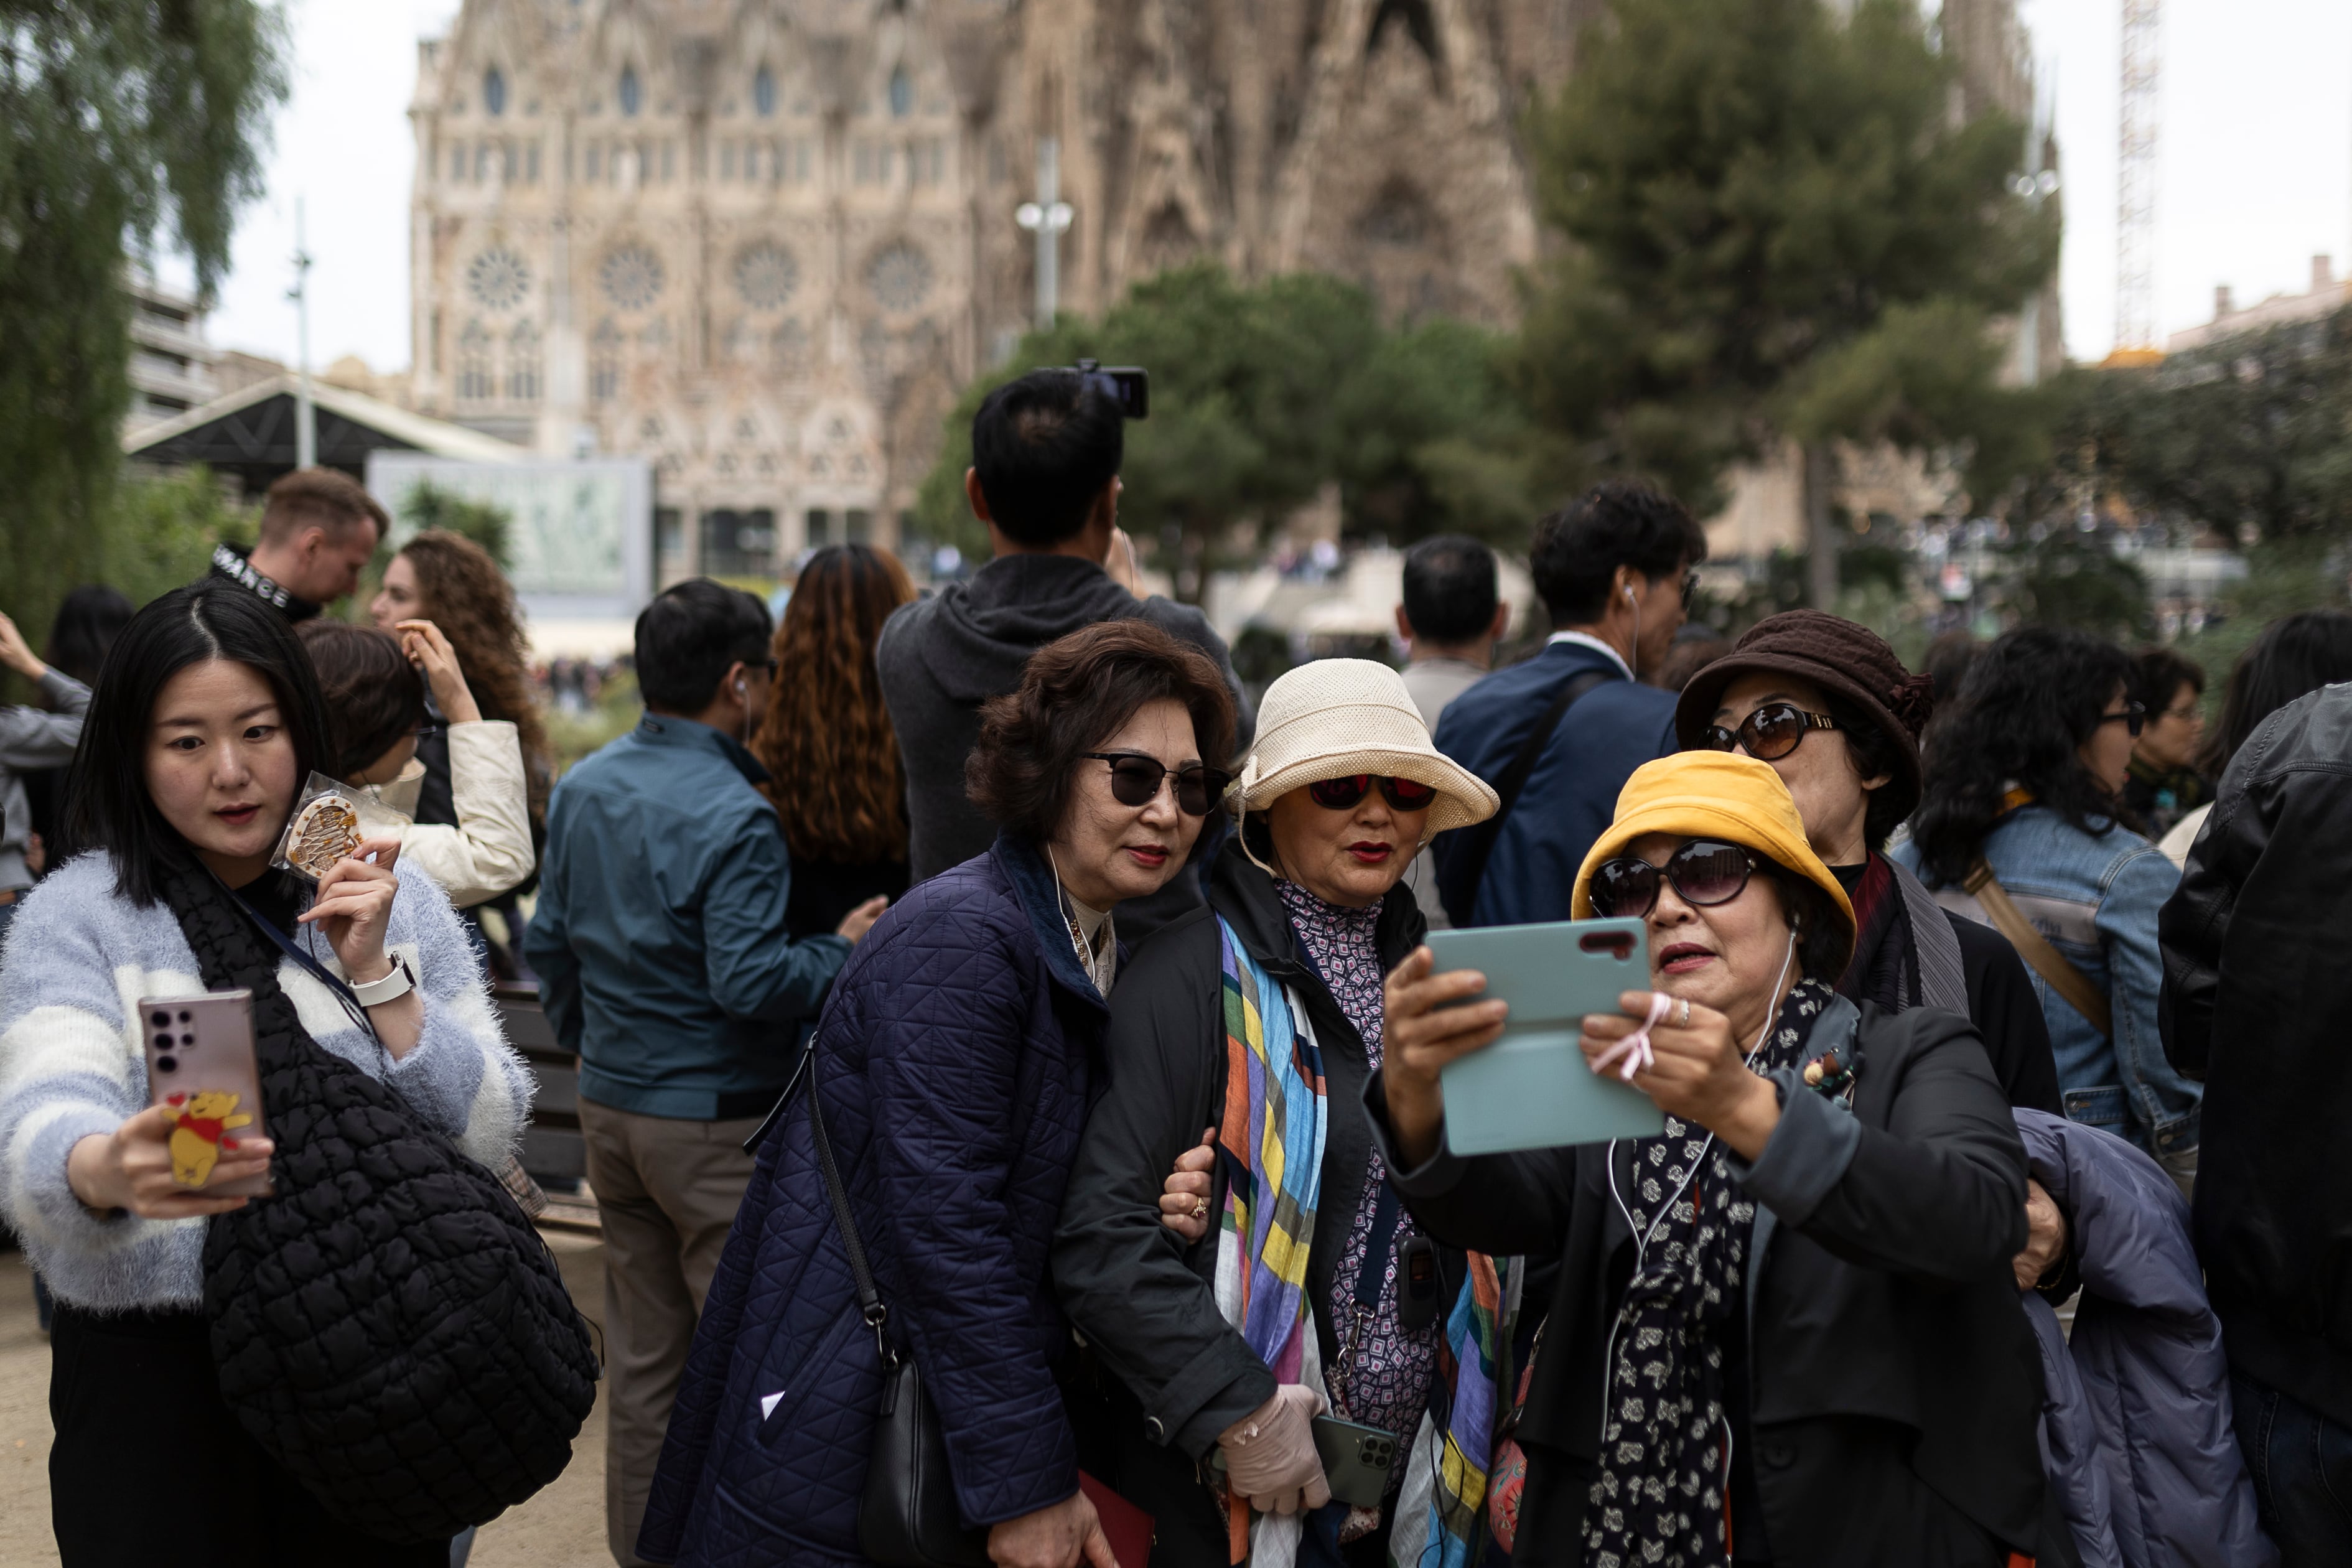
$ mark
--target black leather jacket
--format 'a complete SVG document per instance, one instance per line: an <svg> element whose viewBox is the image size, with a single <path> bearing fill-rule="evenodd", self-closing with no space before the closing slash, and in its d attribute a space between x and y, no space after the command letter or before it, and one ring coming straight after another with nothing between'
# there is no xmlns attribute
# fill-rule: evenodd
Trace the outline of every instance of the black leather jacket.
<svg viewBox="0 0 2352 1568"><path fill-rule="evenodd" d="M2352 1173L2334 1137L2352 1112L2352 1054L2346 1051L2346 1019L2352 1015L2352 965L2345 962L2344 936L2352 921L2352 685L2311 693L2271 716L2233 757L2176 893L2162 909L2158 929L2166 973L2159 1018L2166 1052L2178 1071L2205 1082L2203 1140L2194 1204L2194 1237L2234 1367L2310 1405L2338 1423L2352 1423Z"/></svg>

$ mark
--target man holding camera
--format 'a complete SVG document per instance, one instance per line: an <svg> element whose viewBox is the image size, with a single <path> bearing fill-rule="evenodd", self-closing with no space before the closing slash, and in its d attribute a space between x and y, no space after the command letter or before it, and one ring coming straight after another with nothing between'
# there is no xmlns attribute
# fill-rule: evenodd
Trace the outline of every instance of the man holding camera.
<svg viewBox="0 0 2352 1568"><path fill-rule="evenodd" d="M995 830L965 796L964 764L979 734L981 704L1017 688L1025 661L1040 647L1091 624L1129 618L1147 620L1213 657L1240 700L1241 689L1226 648L1200 610L1135 592L1132 550L1117 521L1125 400L1111 374L1087 369L1034 371L991 393L974 417L966 493L973 512L988 528L994 558L970 579L899 609L884 626L876 652L879 676L907 776L911 876L918 882L988 850ZM1189 868L1160 894L1120 909L1122 931L1138 937L1198 900L1197 881ZM1244 705L1238 744L1247 746L1251 719Z"/></svg>

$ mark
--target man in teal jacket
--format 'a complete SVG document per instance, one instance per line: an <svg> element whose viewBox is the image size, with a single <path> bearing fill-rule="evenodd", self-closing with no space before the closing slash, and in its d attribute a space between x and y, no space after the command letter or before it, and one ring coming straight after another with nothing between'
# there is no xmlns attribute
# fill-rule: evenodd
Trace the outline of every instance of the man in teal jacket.
<svg viewBox="0 0 2352 1568"><path fill-rule="evenodd" d="M692 1332L754 1163L741 1148L789 1080L799 1038L818 1013L833 978L886 903L878 898L850 914L835 935L788 939L789 857L774 810L756 787L769 775L741 742L767 702L771 618L753 595L699 578L670 588L640 616L635 629L637 671L646 711L637 729L576 765L557 788L551 805L538 907L525 943L557 1039L580 1055L579 1112L605 1248L604 1332L610 1387L606 1473L607 1537L616 1562L628 1565Z"/></svg>

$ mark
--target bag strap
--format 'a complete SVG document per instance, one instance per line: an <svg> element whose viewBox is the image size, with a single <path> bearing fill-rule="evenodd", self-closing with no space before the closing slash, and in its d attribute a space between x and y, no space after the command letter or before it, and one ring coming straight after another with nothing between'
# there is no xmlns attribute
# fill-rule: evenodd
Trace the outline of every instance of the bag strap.
<svg viewBox="0 0 2352 1568"><path fill-rule="evenodd" d="M1470 837L1454 879L1465 890L1464 910L1474 905L1499 834L1518 796L1568 711L1595 687L1617 677L1613 670L1586 670L1567 681L1494 787L1498 797L1497 810L1485 821L1466 830Z"/></svg>
<svg viewBox="0 0 2352 1568"><path fill-rule="evenodd" d="M2113 1037L2112 1013L2107 996L2086 975L2049 943L2024 916L1981 856L1973 865L1962 886L1977 899L1995 925L2042 978L2110 1041Z"/></svg>
<svg viewBox="0 0 2352 1568"><path fill-rule="evenodd" d="M888 1344L885 1329L888 1311L879 1294L839 1175L823 1119L818 1081L816 1042L813 1040L805 1058L809 1078L809 1100L814 1142L837 1226L843 1236L864 1322L874 1331L885 1371L897 1367L897 1358Z"/></svg>
<svg viewBox="0 0 2352 1568"><path fill-rule="evenodd" d="M1392 1184L1385 1179L1380 1184L1375 1215L1355 1286L1354 1298L1359 1306L1369 1312L1377 1310L1401 1217L1400 1201Z"/></svg>

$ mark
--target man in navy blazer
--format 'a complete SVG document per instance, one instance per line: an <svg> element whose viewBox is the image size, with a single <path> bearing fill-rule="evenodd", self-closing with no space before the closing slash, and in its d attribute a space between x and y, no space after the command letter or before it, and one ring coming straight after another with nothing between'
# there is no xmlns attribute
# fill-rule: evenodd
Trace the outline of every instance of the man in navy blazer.
<svg viewBox="0 0 2352 1568"><path fill-rule="evenodd" d="M1612 480L1538 522L1531 554L1532 575L1556 629L1539 656L1490 675L1455 699L1444 710L1434 737L1437 748L1497 788L1570 684L1594 675L1553 727L1515 800L1508 797L1482 868L1475 828L1446 833L1433 845L1440 896L1457 927L1570 920L1570 892L1582 858L1611 820L1625 780L1641 764L1675 751L1675 694L1638 681L1663 660L1685 618L1689 573L1707 553L1705 533L1682 504L1642 484Z"/></svg>

